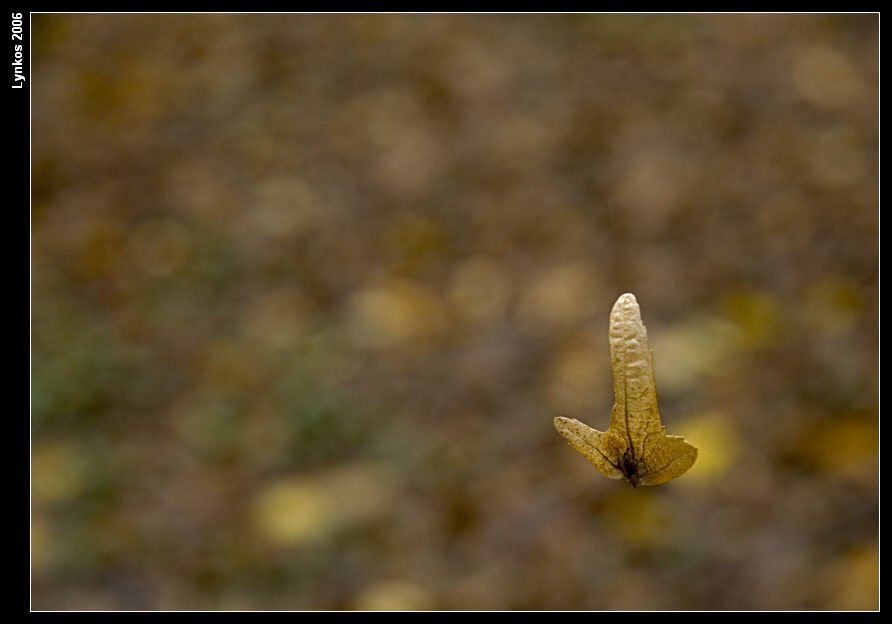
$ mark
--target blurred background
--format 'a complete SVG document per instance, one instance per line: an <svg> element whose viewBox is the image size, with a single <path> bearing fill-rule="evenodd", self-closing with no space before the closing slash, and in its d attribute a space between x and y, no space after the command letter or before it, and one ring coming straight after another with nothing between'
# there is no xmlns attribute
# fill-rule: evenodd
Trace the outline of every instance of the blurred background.
<svg viewBox="0 0 892 624"><path fill-rule="evenodd" d="M67 15L33 15L31 306L31 603L33 609L428 609L432 610L691 609L877 609L878 591L878 15ZM638 489L605 478L555 432L552 417L569 415L603 431L613 402L607 335L608 311L624 291L636 294L651 338L663 424L700 447L699 460L684 477L665 485Z"/></svg>

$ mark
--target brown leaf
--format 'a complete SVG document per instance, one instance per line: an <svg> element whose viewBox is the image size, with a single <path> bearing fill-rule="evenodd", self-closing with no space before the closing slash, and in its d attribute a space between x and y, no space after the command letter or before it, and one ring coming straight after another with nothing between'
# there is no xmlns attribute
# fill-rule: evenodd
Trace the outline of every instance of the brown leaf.
<svg viewBox="0 0 892 624"><path fill-rule="evenodd" d="M667 482L680 476L692 466L696 459L698 450L681 436L669 435L661 424L657 402L652 353L648 348L646 329L642 321L639 306L633 294L620 295L610 315L609 338L614 377L615 401L608 430L600 432L575 419L560 417L554 419L555 429L569 441L570 445L584 456L605 476L615 479L625 478L633 485L655 485Z"/></svg>

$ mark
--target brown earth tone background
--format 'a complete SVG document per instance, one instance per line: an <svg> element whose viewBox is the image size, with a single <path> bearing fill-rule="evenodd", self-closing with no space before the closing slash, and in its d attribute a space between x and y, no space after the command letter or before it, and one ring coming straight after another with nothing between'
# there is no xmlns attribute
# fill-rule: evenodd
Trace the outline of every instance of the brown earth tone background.
<svg viewBox="0 0 892 624"><path fill-rule="evenodd" d="M72 15L33 15L32 143L31 602L33 609L740 609L877 609L878 597L878 15ZM700 447L699 461L680 480L639 490L603 477L554 431L552 418L564 414L605 430L613 398L607 339L608 311L624 291L636 294L651 338L663 424Z"/></svg>

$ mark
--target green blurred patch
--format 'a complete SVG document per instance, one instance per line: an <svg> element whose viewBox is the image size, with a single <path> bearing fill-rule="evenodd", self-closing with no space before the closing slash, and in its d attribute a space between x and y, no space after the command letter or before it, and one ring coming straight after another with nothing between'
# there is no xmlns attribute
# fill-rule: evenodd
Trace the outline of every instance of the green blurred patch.
<svg viewBox="0 0 892 624"><path fill-rule="evenodd" d="M135 362L105 325L93 318L85 311L57 298L53 301L43 301L41 313L35 314L32 336L31 399L32 426L35 437L55 431L81 428L88 424L100 422L107 415L106 408L118 412L134 395Z"/></svg>
<svg viewBox="0 0 892 624"><path fill-rule="evenodd" d="M105 521L116 504L122 475L112 469L106 443L87 432L81 432L80 440L56 439L36 443L32 449L31 470L32 530L32 570L36 575L47 574L62 578L79 578L96 570L104 564L114 548L114 543L119 534L106 531Z"/></svg>
<svg viewBox="0 0 892 624"><path fill-rule="evenodd" d="M298 365L290 370L276 372L276 366L269 364L266 372L273 380L249 390L209 385L203 385L192 394L182 398L173 409L171 417L176 433L189 449L212 461L243 461L262 470L282 468L310 467L347 458L364 457L377 454L389 435L378 412L351 399L348 392L324 389ZM257 388L269 388L259 392Z"/></svg>
<svg viewBox="0 0 892 624"><path fill-rule="evenodd" d="M287 441L282 450L284 461L293 466L314 466L328 461L374 455L374 451L388 434L386 429L381 429L385 424L374 412L346 398L330 394L308 391L302 392L283 380L281 391L287 435Z"/></svg>
<svg viewBox="0 0 892 624"><path fill-rule="evenodd" d="M244 411L243 402L236 397L207 393L200 394L189 398L177 408L173 419L179 438L187 443L189 449L208 459L224 460L234 458L239 450L239 443Z"/></svg>

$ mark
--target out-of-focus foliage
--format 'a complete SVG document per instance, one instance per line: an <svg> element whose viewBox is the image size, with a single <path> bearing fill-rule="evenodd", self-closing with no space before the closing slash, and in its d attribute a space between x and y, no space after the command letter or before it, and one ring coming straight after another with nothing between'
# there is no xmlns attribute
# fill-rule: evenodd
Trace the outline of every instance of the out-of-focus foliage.
<svg viewBox="0 0 892 624"><path fill-rule="evenodd" d="M878 601L878 15L34 15L32 60L32 604L35 609L876 609ZM645 490L602 478L551 427L558 414L606 426L613 401L606 330L610 307L622 292L634 292L647 315L663 424L697 444L700 457L684 479Z"/></svg>

